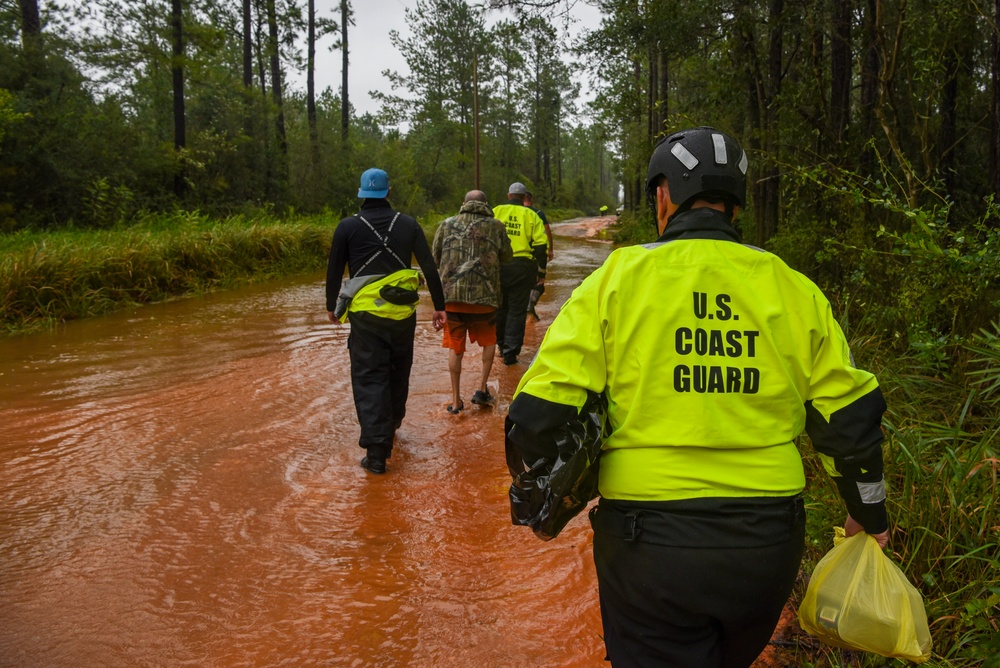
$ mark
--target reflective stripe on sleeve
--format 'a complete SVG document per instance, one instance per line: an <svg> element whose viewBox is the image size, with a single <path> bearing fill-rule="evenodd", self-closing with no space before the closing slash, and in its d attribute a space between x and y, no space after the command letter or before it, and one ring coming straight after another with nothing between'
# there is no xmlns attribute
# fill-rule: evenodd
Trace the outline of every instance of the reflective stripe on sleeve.
<svg viewBox="0 0 1000 668"><path fill-rule="evenodd" d="M883 502L886 498L884 478L877 482L856 482L862 502L866 504L871 504Z"/></svg>

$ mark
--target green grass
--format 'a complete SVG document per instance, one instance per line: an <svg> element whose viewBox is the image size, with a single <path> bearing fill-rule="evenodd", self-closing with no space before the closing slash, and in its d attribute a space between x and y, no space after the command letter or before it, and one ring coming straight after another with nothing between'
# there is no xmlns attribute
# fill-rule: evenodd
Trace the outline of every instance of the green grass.
<svg viewBox="0 0 1000 668"><path fill-rule="evenodd" d="M638 213L626 211L619 217L615 225L611 228L616 246L623 246L648 243L655 241L659 236L654 225L651 213L645 208Z"/></svg>
<svg viewBox="0 0 1000 668"><path fill-rule="evenodd" d="M431 212L417 219L423 230L429 246L433 246L433 240L437 230L441 222L450 217L457 214L457 211L453 214L442 214Z"/></svg>
<svg viewBox="0 0 1000 668"><path fill-rule="evenodd" d="M586 215L582 210L574 209L566 209L554 208L552 209L545 209L543 210L549 223L556 223L577 218L583 217Z"/></svg>
<svg viewBox="0 0 1000 668"><path fill-rule="evenodd" d="M10 333L24 332L50 327L57 323L107 313L126 306L150 303L278 276L317 270L325 265L336 218L328 216L284 222L264 214L252 217L239 216L215 221L196 213L177 212L172 214L151 216L133 226L109 230L69 230L41 233L22 232L0 238L0 330Z"/></svg>
<svg viewBox="0 0 1000 668"><path fill-rule="evenodd" d="M891 557L923 595L933 640L933 657L925 666L1000 668L1000 440L1000 362L1000 337L984 333L968 346L951 350L946 374L927 367L918 357L905 354L879 357L890 346L871 341L855 341L852 346L863 365L877 373L889 407L883 422L887 438L884 446L891 526ZM844 511L835 488L815 457L807 457L809 520L809 539L803 569L807 574L832 544L832 526L843 523ZM793 665L814 666L901 666L907 663L866 654L823 647L804 634ZM804 577L792 597L796 607L805 589ZM804 443L803 453L812 449Z"/></svg>

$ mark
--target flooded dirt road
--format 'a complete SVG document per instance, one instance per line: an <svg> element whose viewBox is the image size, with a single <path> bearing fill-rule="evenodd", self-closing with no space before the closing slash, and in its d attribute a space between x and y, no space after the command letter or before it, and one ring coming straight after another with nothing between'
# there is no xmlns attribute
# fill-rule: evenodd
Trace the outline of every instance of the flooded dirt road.
<svg viewBox="0 0 1000 668"><path fill-rule="evenodd" d="M610 244L588 239L588 225L560 225L546 292L538 306L541 322L528 324L522 365L495 364L491 384L498 406L450 416L447 353L429 322L431 309L426 293L420 309L408 412L387 475L375 478L361 469L346 347L347 329L326 323L321 278L303 279L153 306L71 325L58 332L0 341L0 667L124 666L604 666L589 530L585 517L576 518L559 538L546 544L510 522L501 425L512 393L556 311L575 285L608 255ZM475 389L478 347L472 347L463 376L465 398Z"/></svg>

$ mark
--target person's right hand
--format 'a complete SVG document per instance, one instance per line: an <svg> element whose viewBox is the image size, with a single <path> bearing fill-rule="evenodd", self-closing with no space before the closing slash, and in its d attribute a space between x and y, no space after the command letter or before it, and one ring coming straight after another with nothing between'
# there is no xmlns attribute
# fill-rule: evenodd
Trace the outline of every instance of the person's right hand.
<svg viewBox="0 0 1000 668"><path fill-rule="evenodd" d="M864 527L853 518L852 516L848 515L844 525L845 537L849 537L865 531ZM887 530L878 534L870 534L877 542L882 549L886 548L889 540L889 531Z"/></svg>
<svg viewBox="0 0 1000 668"><path fill-rule="evenodd" d="M335 324L341 324L341 322L332 311L327 311L327 316L330 323Z"/></svg>

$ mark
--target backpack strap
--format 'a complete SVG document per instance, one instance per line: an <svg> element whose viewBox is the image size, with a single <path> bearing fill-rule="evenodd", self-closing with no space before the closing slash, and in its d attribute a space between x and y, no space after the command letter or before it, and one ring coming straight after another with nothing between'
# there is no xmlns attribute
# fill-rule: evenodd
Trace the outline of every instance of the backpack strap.
<svg viewBox="0 0 1000 668"><path fill-rule="evenodd" d="M405 269L410 267L389 247L388 241L391 235L395 222L401 214L397 211L390 223L389 227L385 236L381 235L368 220L359 214L358 218L365 223L378 240L382 244L383 248L378 250L366 260L362 266L355 272L355 275L361 274L362 270L383 252L386 252L394 258Z"/></svg>

